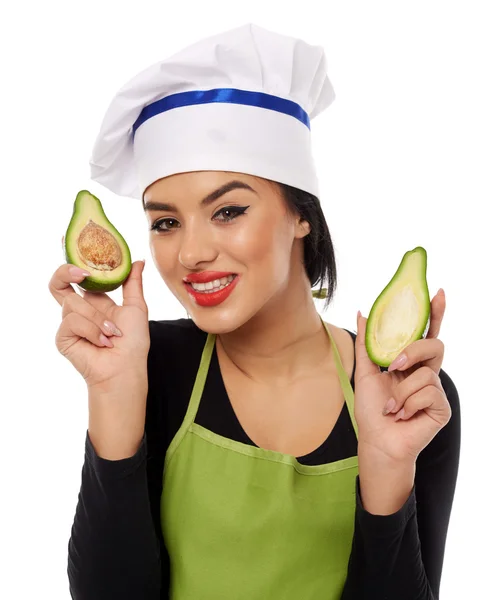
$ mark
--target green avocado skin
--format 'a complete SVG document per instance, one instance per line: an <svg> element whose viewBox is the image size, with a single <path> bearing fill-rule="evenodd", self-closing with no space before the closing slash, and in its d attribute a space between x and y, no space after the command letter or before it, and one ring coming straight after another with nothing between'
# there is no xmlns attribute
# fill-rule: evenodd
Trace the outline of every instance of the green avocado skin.
<svg viewBox="0 0 480 600"><path fill-rule="evenodd" d="M418 246L412 250L405 253L397 270L392 278L379 295L373 304L366 322L365 337L365 347L372 362L382 367L388 367L407 345L423 338L427 334L430 322L430 304L429 293L426 276L427 258L426 250L422 246ZM385 356L376 343L374 332L377 318L388 298L389 292L394 292L397 281L414 281L416 285L416 293L415 297L419 304L421 315L409 342L392 356ZM410 275L404 276L404 270L409 267L409 262L412 258L418 261L415 267L417 271L412 279Z"/></svg>
<svg viewBox="0 0 480 600"><path fill-rule="evenodd" d="M120 287L128 277L131 270L131 255L129 247L123 237L107 218L103 210L100 200L87 190L81 190L77 195L75 200L72 217L64 237L63 246L65 261L69 264L75 265L94 274L90 275L77 284L82 290L94 293L103 293L112 291ZM85 195L89 195L89 200L93 200L97 205L97 210L104 220L108 225L108 230L114 235L122 250L123 262L125 266L123 273L118 279L110 281L106 281L99 275L95 275L95 270L80 260L71 248L76 246L70 242L70 238L75 235L75 218L77 211L81 210L81 202Z"/></svg>

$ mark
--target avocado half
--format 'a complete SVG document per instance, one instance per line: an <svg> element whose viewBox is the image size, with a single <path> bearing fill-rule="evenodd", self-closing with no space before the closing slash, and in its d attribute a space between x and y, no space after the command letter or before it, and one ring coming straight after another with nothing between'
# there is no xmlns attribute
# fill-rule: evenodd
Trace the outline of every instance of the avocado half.
<svg viewBox="0 0 480 600"><path fill-rule="evenodd" d="M365 342L367 352L371 360L378 365L388 367L393 360L411 343L424 337L428 330L430 319L430 300L426 277L427 257L426 249L419 246L405 253L399 266L393 277L374 302L366 323Z"/></svg>
<svg viewBox="0 0 480 600"><path fill-rule="evenodd" d="M72 216L65 235L63 245L66 262L87 270L92 274L76 285L86 291L102 293L118 289L127 278L131 270L131 255L128 245L122 236L107 218L99 199L87 190L82 190L77 194L74 204Z"/></svg>

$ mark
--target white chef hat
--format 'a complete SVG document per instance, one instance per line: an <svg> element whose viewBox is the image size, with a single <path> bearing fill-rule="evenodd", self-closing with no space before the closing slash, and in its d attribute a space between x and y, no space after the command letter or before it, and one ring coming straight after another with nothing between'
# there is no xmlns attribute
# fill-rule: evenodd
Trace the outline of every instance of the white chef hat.
<svg viewBox="0 0 480 600"><path fill-rule="evenodd" d="M146 188L156 180L176 173L205 170L217 170L247 173L290 185L318 196L318 184L311 148L310 120L331 104L336 96L326 72L326 60L323 48L286 35L281 35L252 24L248 24L202 40L143 70L123 86L113 98L104 117L90 158L91 178L119 195L141 199Z"/></svg>

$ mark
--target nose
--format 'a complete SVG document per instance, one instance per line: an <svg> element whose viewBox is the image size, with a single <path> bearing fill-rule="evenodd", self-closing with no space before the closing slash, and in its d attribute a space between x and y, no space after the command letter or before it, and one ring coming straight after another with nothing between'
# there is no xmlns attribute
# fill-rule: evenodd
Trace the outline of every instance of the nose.
<svg viewBox="0 0 480 600"><path fill-rule="evenodd" d="M218 253L215 247L215 242L211 232L207 227L193 227L184 226L182 233L182 237L179 252L179 261L186 269L193 270L198 269L199 265L206 263L210 263L214 261Z"/></svg>

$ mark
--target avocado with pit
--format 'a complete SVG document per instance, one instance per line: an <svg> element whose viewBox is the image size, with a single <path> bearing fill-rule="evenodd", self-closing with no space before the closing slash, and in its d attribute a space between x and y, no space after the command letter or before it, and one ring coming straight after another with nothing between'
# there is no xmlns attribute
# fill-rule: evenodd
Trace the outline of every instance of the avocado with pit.
<svg viewBox="0 0 480 600"><path fill-rule="evenodd" d="M367 352L372 362L380 366L388 367L399 354L409 345L415 341L422 339L427 333L430 322L430 299L426 276L427 260L426 250L419 246L405 253L399 266L393 277L374 302L367 320L365 334L365 344Z"/></svg>
<svg viewBox="0 0 480 600"><path fill-rule="evenodd" d="M63 246L66 262L87 270L92 274L76 285L86 291L100 293L112 291L120 287L127 278L132 267L130 250L124 238L108 219L98 198L86 190L82 190L77 194L74 204L73 213L64 238Z"/></svg>

